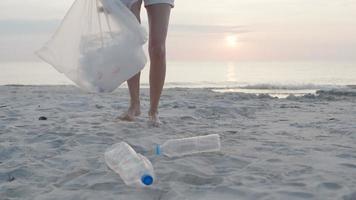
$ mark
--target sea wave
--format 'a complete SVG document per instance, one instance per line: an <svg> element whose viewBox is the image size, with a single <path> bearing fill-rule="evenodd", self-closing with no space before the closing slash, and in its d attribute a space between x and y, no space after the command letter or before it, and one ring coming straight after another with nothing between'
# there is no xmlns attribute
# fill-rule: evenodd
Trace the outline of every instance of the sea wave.
<svg viewBox="0 0 356 200"><path fill-rule="evenodd" d="M249 89L268 90L311 90L330 89L337 89L346 88L346 86L340 85L326 85L308 84L251 84L253 85L249 85L238 87L241 89Z"/></svg>
<svg viewBox="0 0 356 200"><path fill-rule="evenodd" d="M340 100L344 99L343 100L356 97L356 88L351 88L347 87L349 88L337 89L326 89L318 90L314 93L309 93L302 95L289 94L286 98L290 100L312 99L326 100L331 101Z"/></svg>
<svg viewBox="0 0 356 200"><path fill-rule="evenodd" d="M233 87L218 88L213 88L213 91L226 93L246 93L260 95L258 94L268 95L272 97L285 98L292 99L296 97L301 98L320 98L333 99L338 96L343 97L347 96L350 97L356 97L356 85L328 85L306 84L254 84L252 85L248 85Z"/></svg>
<svg viewBox="0 0 356 200"><path fill-rule="evenodd" d="M191 82L193 83L187 82L168 82L164 85L167 87L176 87L199 88L222 89L235 89L258 90L320 90L337 89L341 89L351 87L356 87L356 85L344 85L324 84L315 84L311 83L299 84L298 83L294 84L290 84L268 83L260 83L252 84L237 82Z"/></svg>
<svg viewBox="0 0 356 200"><path fill-rule="evenodd" d="M317 95L322 96L341 96L356 97L356 89L350 88L346 89L340 89L324 90L318 90L316 93Z"/></svg>

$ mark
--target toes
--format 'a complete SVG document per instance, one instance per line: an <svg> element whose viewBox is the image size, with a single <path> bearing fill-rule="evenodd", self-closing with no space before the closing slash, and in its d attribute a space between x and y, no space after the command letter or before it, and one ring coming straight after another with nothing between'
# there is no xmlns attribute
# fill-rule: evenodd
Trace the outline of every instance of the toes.
<svg viewBox="0 0 356 200"><path fill-rule="evenodd" d="M155 127L159 127L163 124L162 123L159 119L158 116L149 116L149 119L148 124L151 126Z"/></svg>
<svg viewBox="0 0 356 200"><path fill-rule="evenodd" d="M124 114L116 118L123 121L134 121L135 119L135 118L127 113L124 113Z"/></svg>
<svg viewBox="0 0 356 200"><path fill-rule="evenodd" d="M148 124L153 127L160 127L162 123L161 122L153 121L149 121Z"/></svg>
<svg viewBox="0 0 356 200"><path fill-rule="evenodd" d="M134 118L130 116L127 116L120 118L122 121L134 121Z"/></svg>

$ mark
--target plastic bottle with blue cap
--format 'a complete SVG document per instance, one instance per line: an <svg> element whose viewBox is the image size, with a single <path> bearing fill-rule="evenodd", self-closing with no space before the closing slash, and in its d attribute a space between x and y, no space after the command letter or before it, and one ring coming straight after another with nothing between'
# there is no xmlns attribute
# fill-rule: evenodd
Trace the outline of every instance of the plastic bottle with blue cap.
<svg viewBox="0 0 356 200"><path fill-rule="evenodd" d="M124 142L120 142L112 146L106 150L105 155L105 160L110 169L111 169L120 175L126 185L133 186L144 187L149 186L153 184L155 179L153 167L151 163L147 158L140 154L135 152L135 151L131 146Z"/></svg>
<svg viewBox="0 0 356 200"><path fill-rule="evenodd" d="M176 157L193 154L207 152L211 152L220 151L221 146L220 141L220 136L217 134L209 134L211 135L200 136L187 138L177 139L172 139L168 140L164 143L161 145L156 145L155 152L156 155L164 155L170 157Z"/></svg>

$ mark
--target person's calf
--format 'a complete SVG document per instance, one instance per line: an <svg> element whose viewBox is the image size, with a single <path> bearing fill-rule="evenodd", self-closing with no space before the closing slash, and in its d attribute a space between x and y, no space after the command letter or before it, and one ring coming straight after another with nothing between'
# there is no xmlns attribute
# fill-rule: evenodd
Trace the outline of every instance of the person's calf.
<svg viewBox="0 0 356 200"><path fill-rule="evenodd" d="M163 44L160 42L151 41L149 45L149 54L151 62L152 63L158 62L159 63L163 61L165 61L166 53L166 48L164 42Z"/></svg>

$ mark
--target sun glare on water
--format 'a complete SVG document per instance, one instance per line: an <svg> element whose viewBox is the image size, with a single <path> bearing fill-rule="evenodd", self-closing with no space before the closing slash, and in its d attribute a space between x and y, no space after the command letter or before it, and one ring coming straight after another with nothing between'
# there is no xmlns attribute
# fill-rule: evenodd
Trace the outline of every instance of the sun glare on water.
<svg viewBox="0 0 356 200"><path fill-rule="evenodd" d="M225 39L227 46L232 47L236 47L237 45L238 39L236 35L229 35L225 37Z"/></svg>

